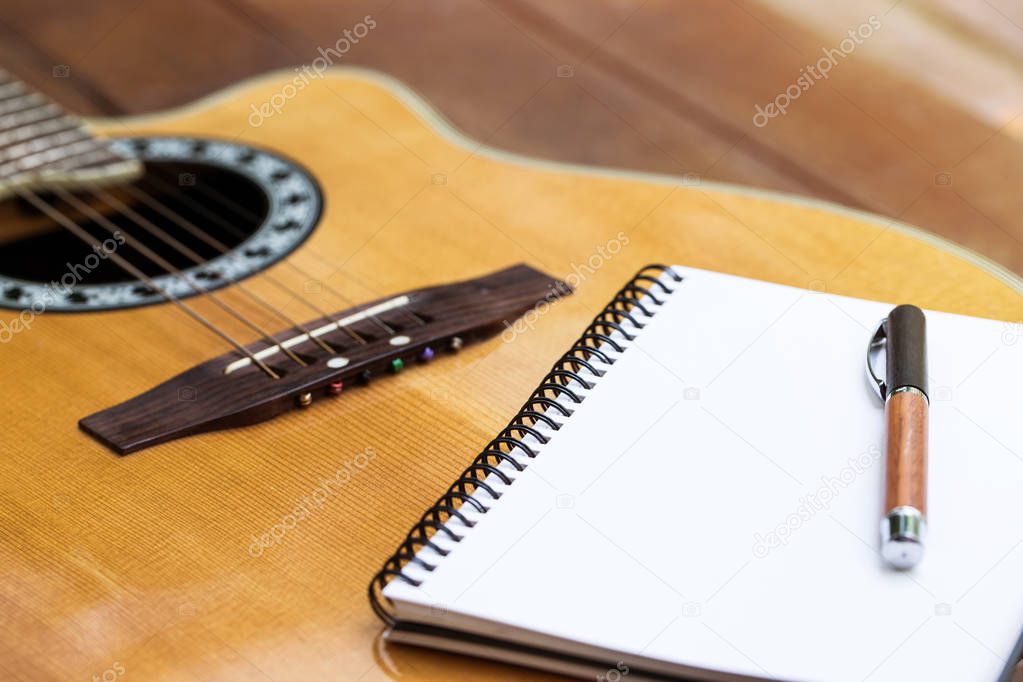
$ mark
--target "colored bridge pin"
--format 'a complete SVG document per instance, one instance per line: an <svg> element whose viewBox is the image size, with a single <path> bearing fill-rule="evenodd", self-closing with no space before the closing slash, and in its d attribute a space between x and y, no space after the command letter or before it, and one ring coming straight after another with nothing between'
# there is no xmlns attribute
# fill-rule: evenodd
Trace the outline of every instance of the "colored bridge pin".
<svg viewBox="0 0 1023 682"><path fill-rule="evenodd" d="M463 347L464 343L461 337L455 336L451 338L449 344L450 350L457 352Z"/></svg>
<svg viewBox="0 0 1023 682"><path fill-rule="evenodd" d="M343 381L340 380L332 382L328 385L328 393L332 395L339 395L342 391L344 386Z"/></svg>
<svg viewBox="0 0 1023 682"><path fill-rule="evenodd" d="M306 392L299 395L297 401L299 406L303 407L307 407L311 405L313 400L311 393Z"/></svg>
<svg viewBox="0 0 1023 682"><path fill-rule="evenodd" d="M369 383L371 379L372 375L371 371L367 369L363 371L359 374L358 381L364 385Z"/></svg>
<svg viewBox="0 0 1023 682"><path fill-rule="evenodd" d="M426 346L421 352L419 358L420 362L428 362L435 357L435 353L430 346Z"/></svg>
<svg viewBox="0 0 1023 682"><path fill-rule="evenodd" d="M400 372L404 367L404 361L400 358L393 358L390 364L390 369L392 373L396 374Z"/></svg>

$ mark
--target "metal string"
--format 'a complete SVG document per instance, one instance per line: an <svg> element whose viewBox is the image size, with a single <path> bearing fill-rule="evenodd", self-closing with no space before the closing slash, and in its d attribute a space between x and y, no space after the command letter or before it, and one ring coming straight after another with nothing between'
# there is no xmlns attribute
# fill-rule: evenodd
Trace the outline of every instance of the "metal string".
<svg viewBox="0 0 1023 682"><path fill-rule="evenodd" d="M112 208L198 265L204 264L206 260L193 250L143 216L109 192L105 190L89 186L88 190L95 196ZM302 324L296 321L270 302L264 299L241 282L237 282L234 286L254 302L286 322L294 329L308 336L308 338L329 354L336 355L338 351L314 335Z"/></svg>
<svg viewBox="0 0 1023 682"><path fill-rule="evenodd" d="M122 234L126 242L146 258L180 279L199 296L205 296L227 313L261 335L263 339L301 366L307 366L306 362L266 331L212 293L200 287L171 263L120 228L90 206L62 188L55 187L51 190L66 204L86 216L113 235ZM278 378L276 373L246 348L194 310L181 302L122 256L115 254L112 260L127 272L179 306L186 313L242 352L271 377ZM108 193L93 190L93 194L150 233L198 264L205 262L202 257ZM99 245L97 239L73 220L28 188L16 193L83 241L95 247ZM310 331L238 282L239 290L254 301L288 323L330 354L336 354L336 350L315 336ZM9 90L8 85L12 85L14 91L0 93L0 100L4 101L35 96L31 91L16 83L7 83L7 74L0 69L0 89ZM32 101L9 112L5 110L0 118L6 123L12 123L10 114L34 110L40 103ZM362 343L366 341L334 320L336 324ZM370 315L379 324L390 334L395 334L393 329ZM101 146L100 140L86 139L85 144ZM42 99L41 106L46 109L47 102Z"/></svg>
<svg viewBox="0 0 1023 682"><path fill-rule="evenodd" d="M127 242L146 258L180 279L200 297L208 297L214 304L262 336L264 340L301 366L307 366L306 362L267 332L209 291L199 287L185 274L168 261L122 230L90 206L60 187L53 188L53 192L67 204L75 208L112 234L121 232ZM277 374L245 347L160 286L120 255L111 253L111 259L124 270L149 286L244 354L269 376L279 378ZM198 264L205 262L203 258L166 232L108 193L91 189L94 195L159 239ZM127 191L222 253L228 253L231 249L211 236L140 188L128 186ZM30 190L24 188L16 193L88 244L98 246L97 240L86 230ZM328 353L337 354L335 350L314 335L302 325L239 283L235 283L245 295L303 333ZM147 178L180 195L182 199L200 213L220 224L230 232L242 238L247 236L230 223L188 197L180 190L148 173ZM271 283L316 311L361 344L367 343L365 339L311 302L290 292L282 282L264 273ZM257 218L221 193L202 187L205 194L212 194L224 205L240 214ZM392 337L397 332L371 312L368 317ZM405 307L401 311L420 325L425 325L426 321ZM349 299L325 282L319 283L335 296L350 303ZM311 276L289 260L284 260L286 265L307 279ZM100 140L90 140L94 144L100 144Z"/></svg>
<svg viewBox="0 0 1023 682"><path fill-rule="evenodd" d="M201 229L196 225L162 203L150 194L133 185L125 185L123 190L187 231L194 236L224 254L231 252L230 248ZM357 333L315 304L292 292L288 286L269 273L265 273L261 275L277 288L284 292L289 294L324 318L330 320L362 346L368 342Z"/></svg>
<svg viewBox="0 0 1023 682"><path fill-rule="evenodd" d="M202 205L196 202L185 194L181 189L156 176L158 169L151 168L152 173L147 173L144 179L161 187L165 191L172 191L191 207L239 238L248 236L232 224L218 215L209 211ZM201 184L196 184L196 189L208 195L212 196L223 205L251 220L259 220L258 216L232 201L221 192ZM333 295L350 304L354 303L327 283L317 279L323 288ZM316 279L292 262L286 259L282 262L300 275L309 279ZM419 326L426 326L426 321L407 308L403 308L402 312L409 317ZM373 315L369 316L389 334L393 335L395 331Z"/></svg>
<svg viewBox="0 0 1023 682"><path fill-rule="evenodd" d="M280 378L278 374L261 360L247 348L225 332L219 329L202 315L161 287L139 269L115 252L111 252L107 256L130 275L159 293L170 302L174 304L191 318L228 343L252 361L252 363L273 379ZM30 189L23 187L13 187L13 192L25 200L83 241L93 247L101 247L100 242L87 231L57 209L51 206Z"/></svg>
<svg viewBox="0 0 1023 682"><path fill-rule="evenodd" d="M239 238L248 236L228 221L213 213L186 195L184 191L155 176L155 170L154 174L147 176L146 180L161 186L165 191L169 190L176 193L183 201L202 214ZM232 201L222 193L203 185L196 185L197 189L207 195L211 195L224 206L251 220L256 220L260 218ZM284 260L284 264L300 275L308 279L315 279L325 290L349 304L355 303L324 281L316 279L289 260ZM370 314L371 319L389 335L394 335L396 331L377 317ZM411 315L421 323L419 319L407 310L403 310L407 315Z"/></svg>
<svg viewBox="0 0 1023 682"><path fill-rule="evenodd" d="M196 294L207 298L224 311L257 333L272 346L275 346L290 359L301 366L307 366L307 363L267 332L223 301L213 293L200 288L187 276L166 260L120 228L90 206L64 189L56 186L51 190L65 202L84 214L113 235L121 231L127 243L149 260L186 283Z"/></svg>

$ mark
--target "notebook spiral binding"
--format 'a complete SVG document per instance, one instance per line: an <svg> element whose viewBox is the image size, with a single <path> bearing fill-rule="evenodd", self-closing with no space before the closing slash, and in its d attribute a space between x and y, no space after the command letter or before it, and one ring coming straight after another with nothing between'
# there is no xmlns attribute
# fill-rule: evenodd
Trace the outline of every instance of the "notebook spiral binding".
<svg viewBox="0 0 1023 682"><path fill-rule="evenodd" d="M422 548L429 548L441 558L449 553L431 540L438 532L457 544L463 538L446 525L449 520L458 519L466 529L476 524L460 511L466 505L484 515L490 510L473 494L481 489L494 501L502 495L485 481L491 474L506 486L514 482L499 466L504 462L516 471L525 471L521 457L534 458L540 453L524 441L528 435L541 446L550 440L535 427L541 423L556 432L573 411L562 402L562 397L572 404L581 403L584 399L568 386L573 383L584 389L592 388L605 371L599 367L612 365L616 360L600 347L605 345L616 353L624 352L628 343L636 339L620 324L627 319L636 330L644 326L637 318L641 312L644 319L653 317L665 300L658 298L675 292L662 281L665 274L676 283L684 279L667 265L651 264L639 270L629 282L619 290L565 354L561 356L506 427L494 438L409 531L405 539L374 577L368 589L369 601L375 613L387 626L397 623L382 593L385 586L393 580L401 580L418 587L422 582L405 574L404 568L412 563L428 572L436 568L417 555ZM587 369L589 379L580 376L580 368ZM619 340L611 337L616 331L620 334ZM649 303L655 309L651 310L643 303Z"/></svg>

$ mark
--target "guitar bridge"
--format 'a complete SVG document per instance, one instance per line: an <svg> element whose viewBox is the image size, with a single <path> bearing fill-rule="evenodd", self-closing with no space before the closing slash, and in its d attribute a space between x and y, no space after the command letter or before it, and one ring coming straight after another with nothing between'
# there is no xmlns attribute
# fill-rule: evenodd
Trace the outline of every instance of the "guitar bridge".
<svg viewBox="0 0 1023 682"><path fill-rule="evenodd" d="M129 400L81 419L80 428L105 446L122 455L190 435L260 423L296 407L308 407L317 395L337 395L349 382L366 382L370 376L398 372L408 363L431 360L442 348L457 350L463 344L495 334L504 325L536 305L572 293L567 285L522 264L489 275L458 283L416 290L359 306L302 324L304 332L279 343L263 342L246 346L247 354L231 352L206 361ZM296 356L303 362L285 366L283 359ZM402 323L394 321L403 312Z"/></svg>

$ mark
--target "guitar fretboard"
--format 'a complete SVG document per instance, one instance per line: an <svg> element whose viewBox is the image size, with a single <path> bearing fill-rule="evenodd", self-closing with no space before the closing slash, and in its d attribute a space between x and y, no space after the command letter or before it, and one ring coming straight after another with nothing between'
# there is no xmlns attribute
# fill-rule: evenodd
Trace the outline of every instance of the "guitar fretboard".
<svg viewBox="0 0 1023 682"><path fill-rule="evenodd" d="M44 187L51 185L73 186L89 183L105 183L129 178L139 173L142 168L138 162L113 152L106 141L94 136L78 118L69 114L58 105L6 72L0 70L0 198L17 186Z"/></svg>

